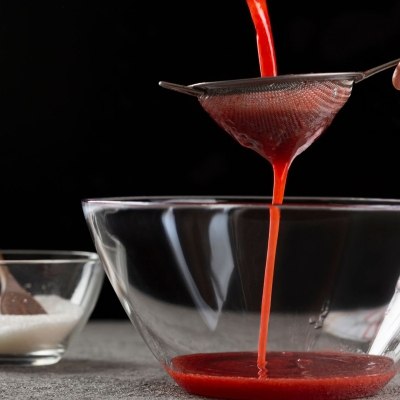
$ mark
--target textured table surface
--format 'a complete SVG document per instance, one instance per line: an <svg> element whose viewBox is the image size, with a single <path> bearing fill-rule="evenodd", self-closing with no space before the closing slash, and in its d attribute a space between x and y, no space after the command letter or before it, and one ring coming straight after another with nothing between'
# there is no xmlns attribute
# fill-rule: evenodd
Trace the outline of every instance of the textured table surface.
<svg viewBox="0 0 400 400"><path fill-rule="evenodd" d="M166 399L170 400L181 399L199 400L204 398L197 396L190 395L177 386L155 359L129 321L91 321L76 340L72 344L66 355L59 363L52 366L40 367L0 367L0 396L1 400L16 399ZM372 400L400 400L400 373L377 395L368 399Z"/></svg>

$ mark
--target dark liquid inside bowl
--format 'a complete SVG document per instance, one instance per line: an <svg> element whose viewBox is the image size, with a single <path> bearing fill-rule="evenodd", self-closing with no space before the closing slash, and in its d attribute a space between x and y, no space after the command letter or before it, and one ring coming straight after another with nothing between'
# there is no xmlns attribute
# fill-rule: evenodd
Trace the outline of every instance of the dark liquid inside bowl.
<svg viewBox="0 0 400 400"><path fill-rule="evenodd" d="M327 352L268 352L266 359L267 363L265 371L260 371L257 365L257 353L253 352L211 353L180 356L173 359L167 371L178 384L189 392L198 395L221 398L244 400L253 400L264 398L276 400L349 399L371 396L385 386L396 373L393 360L388 357Z"/></svg>

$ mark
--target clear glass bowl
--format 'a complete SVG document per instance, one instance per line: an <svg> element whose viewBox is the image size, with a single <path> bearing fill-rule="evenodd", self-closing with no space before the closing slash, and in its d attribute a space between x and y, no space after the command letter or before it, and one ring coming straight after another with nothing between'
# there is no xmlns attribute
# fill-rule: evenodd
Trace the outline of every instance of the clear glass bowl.
<svg viewBox="0 0 400 400"><path fill-rule="evenodd" d="M2 287L2 295L0 299L0 364L27 365L48 365L56 363L62 358L72 341L85 325L93 309L98 298L104 277L104 270L97 254L89 252L64 251L1 250L2 258L0 262L0 275ZM46 313L27 313L23 311L25 306L32 301L36 301ZM11 280L18 283L3 280L4 273L11 274ZM12 293L4 294L4 287L10 289ZM16 292L23 295L15 296L15 285L19 285Z"/></svg>
<svg viewBox="0 0 400 400"><path fill-rule="evenodd" d="M207 198L195 197L163 198L145 198L85 199L82 203L86 220L95 245L109 279L127 314L156 358L177 383L191 393L220 398L249 399L270 395L280 399L344 399L368 396L380 390L400 370L400 298L398 294L400 270L400 201L371 199L286 198L283 206L270 206L271 198L229 197ZM260 327L260 316L271 209L280 210L280 226L273 279L272 302L268 332L266 367L262 372L257 363L257 352Z"/></svg>

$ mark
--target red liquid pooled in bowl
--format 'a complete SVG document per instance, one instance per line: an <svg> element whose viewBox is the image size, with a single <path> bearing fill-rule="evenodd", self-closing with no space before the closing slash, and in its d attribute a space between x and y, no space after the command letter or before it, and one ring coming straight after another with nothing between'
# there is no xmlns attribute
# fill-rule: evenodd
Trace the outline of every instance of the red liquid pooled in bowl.
<svg viewBox="0 0 400 400"><path fill-rule="evenodd" d="M332 88L329 83L318 88L319 95L337 103L333 106L315 99L313 89L304 89L291 105L284 102L275 107L269 106L266 114L261 106L248 110L246 95L232 96L221 96L217 99L200 98L201 104L219 125L245 147L252 148L272 164L274 175L273 204L270 208L270 223L261 312L258 353L212 353L181 356L174 358L166 370L179 385L191 393L210 397L248 400L266 398L277 400L349 399L373 395L389 382L396 373L392 359L387 357L323 352L285 353L267 352L267 343L275 260L280 221L280 210L273 205L282 204L288 171L293 159L310 145L329 125L350 94L350 87L335 87L338 96L335 100L331 99ZM246 0L256 29L261 76L277 76L276 58L266 0ZM283 119L296 134L279 133ZM235 102L235 107L227 107L224 101ZM292 104L297 104L296 113L292 109Z"/></svg>
<svg viewBox="0 0 400 400"><path fill-rule="evenodd" d="M350 354L316 352L292 353L288 352L282 353L269 352L267 356L267 369L265 377L260 377L256 353L244 352L242 353L221 353L197 354L177 357L172 360L172 369L166 369L176 382L188 392L204 396L243 400L257 400L261 399L282 400L290 400L353 399L372 395L379 391L397 373L393 368L393 361L386 357Z"/></svg>

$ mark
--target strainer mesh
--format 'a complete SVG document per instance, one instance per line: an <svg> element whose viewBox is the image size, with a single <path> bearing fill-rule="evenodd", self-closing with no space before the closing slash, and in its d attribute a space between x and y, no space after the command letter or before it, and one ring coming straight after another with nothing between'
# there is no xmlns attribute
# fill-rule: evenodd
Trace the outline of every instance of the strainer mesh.
<svg viewBox="0 0 400 400"><path fill-rule="evenodd" d="M328 127L338 112L347 101L352 91L353 80L311 80L309 81L298 81L248 87L211 89L198 98L202 106L218 124L241 144L254 150L271 162L288 160L292 161L295 157L309 147Z"/></svg>

